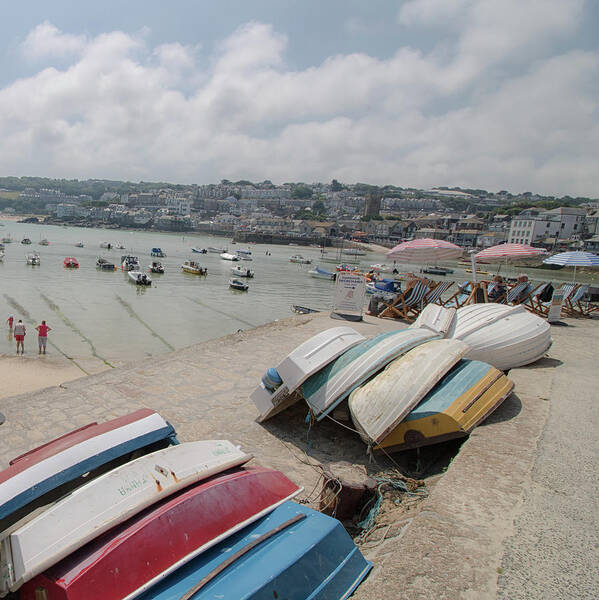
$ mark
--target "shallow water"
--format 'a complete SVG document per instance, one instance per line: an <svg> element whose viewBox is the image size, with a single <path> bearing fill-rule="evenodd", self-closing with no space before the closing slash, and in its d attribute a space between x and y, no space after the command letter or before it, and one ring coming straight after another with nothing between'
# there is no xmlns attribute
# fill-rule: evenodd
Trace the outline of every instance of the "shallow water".
<svg viewBox="0 0 599 600"><path fill-rule="evenodd" d="M8 313L23 319L27 326L26 353L34 352L36 343L34 327L44 318L52 328L49 339L56 346L49 351L59 351L74 359L95 357L111 364L159 355L169 351L290 316L292 303L321 310L330 310L334 286L332 282L311 278L307 272L313 266L290 263L289 256L300 253L319 264L320 249L303 247L231 244L231 239L206 235L189 235L22 224L1 220L0 238L9 235L16 241L5 245L5 260L0 262L0 332L0 353L14 353L14 343L9 337L5 322ZM118 265L122 254L135 254L145 270L151 262L150 249L159 245L168 255L161 260L167 272L163 275L152 274L153 284L148 289L135 286L121 270L114 272L98 271L95 266L97 257L101 255ZM213 253L203 255L191 253L191 246L205 248L209 246L251 250L253 261L228 262ZM248 280L249 292L231 290L228 284L234 264L255 270L255 278ZM208 269L208 277L199 277L181 272L180 264L187 258L192 258ZM524 268L535 279L567 280L571 276L565 271L549 271ZM360 257L362 268L386 260L380 253ZM25 255L32 250L41 253L41 266L26 266ZM65 269L62 262L66 256L77 257L80 269ZM126 246L126 250L105 250L98 246L103 241ZM450 277L459 282L472 277L456 266L456 273ZM414 265L397 265L400 270L419 270ZM29 237L33 243L30 247L19 243L23 237ZM339 252L328 248L327 257L336 258ZM37 245L42 237L51 241L49 246ZM508 267L507 276L523 270ZM322 263L323 268L334 270L334 264ZM74 247L79 240L85 243L84 249ZM344 262L358 262L346 256Z"/></svg>

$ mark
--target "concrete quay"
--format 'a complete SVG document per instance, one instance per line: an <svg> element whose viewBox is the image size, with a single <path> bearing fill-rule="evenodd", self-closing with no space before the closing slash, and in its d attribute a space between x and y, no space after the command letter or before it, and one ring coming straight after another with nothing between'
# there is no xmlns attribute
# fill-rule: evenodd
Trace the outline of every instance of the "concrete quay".
<svg viewBox="0 0 599 600"><path fill-rule="evenodd" d="M444 474L429 486L430 496L398 520L381 541L369 540L362 549L376 567L354 595L358 600L393 599L578 599L599 597L599 542L596 523L599 506L596 478L599 419L596 403L599 320L567 320L567 326L552 328L554 343L547 357L530 366L512 370L509 375L516 384L515 393L466 440ZM157 410L175 426L181 440L225 438L239 444L261 464L279 469L306 488L304 497L313 501L320 479L318 464L342 459L366 466L370 472L392 465L377 457L380 466L369 464L364 445L355 434L327 420L307 430L305 403L298 404L264 424L255 423L257 412L249 396L267 367L276 365L288 352L315 333L340 324L322 313L295 317L177 351L158 359L135 363L36 392L5 398L0 406L8 421L0 427L0 466L5 467L10 458L92 420L105 421L143 406ZM402 323L368 317L354 326L366 336L406 326Z"/></svg>

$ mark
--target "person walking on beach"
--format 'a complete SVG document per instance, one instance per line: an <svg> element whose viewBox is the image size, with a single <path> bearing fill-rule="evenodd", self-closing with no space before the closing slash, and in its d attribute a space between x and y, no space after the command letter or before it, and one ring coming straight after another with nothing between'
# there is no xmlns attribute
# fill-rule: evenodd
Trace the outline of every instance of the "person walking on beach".
<svg viewBox="0 0 599 600"><path fill-rule="evenodd" d="M24 354L24 338L26 334L26 328L24 324L20 318L18 322L14 327L14 335L16 342L16 353L19 354L19 346L21 349L21 354Z"/></svg>
<svg viewBox="0 0 599 600"><path fill-rule="evenodd" d="M46 354L47 336L49 331L52 329L47 325L45 320L42 320L42 323L35 328L38 332L38 354Z"/></svg>
<svg viewBox="0 0 599 600"><path fill-rule="evenodd" d="M6 322L7 322L10 331L11 330L13 329L14 317L12 314L9 314L9 315Z"/></svg>

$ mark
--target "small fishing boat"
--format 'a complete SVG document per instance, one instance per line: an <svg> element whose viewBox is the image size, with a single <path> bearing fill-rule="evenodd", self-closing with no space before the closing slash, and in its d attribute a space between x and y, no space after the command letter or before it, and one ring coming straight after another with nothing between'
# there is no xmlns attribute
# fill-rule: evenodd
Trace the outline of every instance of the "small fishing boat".
<svg viewBox="0 0 599 600"><path fill-rule="evenodd" d="M462 360L449 371L413 410L373 449L394 452L436 443L468 435L474 428L488 417L512 392L514 385L501 371L483 362L467 360Z"/></svg>
<svg viewBox="0 0 599 600"><path fill-rule="evenodd" d="M231 279L229 282L229 287L236 290L243 291L248 291L249 287L248 284L238 279Z"/></svg>
<svg viewBox="0 0 599 600"><path fill-rule="evenodd" d="M544 356L552 344L550 324L545 320L527 311L522 305L512 306L492 303L466 305L456 311L455 324L452 338L466 342L471 348L466 358L482 361L502 370L506 370L534 362Z"/></svg>
<svg viewBox="0 0 599 600"><path fill-rule="evenodd" d="M151 286L152 281L149 275L141 271L132 270L127 273L130 281L137 285L144 286Z"/></svg>
<svg viewBox="0 0 599 600"><path fill-rule="evenodd" d="M338 358L306 380L302 385L302 393L313 414L320 420L331 411L355 389L392 361L424 343L439 338L441 334L425 329L408 329L406 330L386 332L359 344L348 350Z"/></svg>
<svg viewBox="0 0 599 600"><path fill-rule="evenodd" d="M101 242L99 245L100 248L110 249L114 248L113 247L112 243L108 242Z"/></svg>
<svg viewBox="0 0 599 600"><path fill-rule="evenodd" d="M149 271L153 273L159 274L163 274L165 271L164 267L160 261L152 261L151 265L149 267Z"/></svg>
<svg viewBox="0 0 599 600"><path fill-rule="evenodd" d="M67 268L79 268L79 264L76 258L72 257L66 257L63 262L64 267Z"/></svg>
<svg viewBox="0 0 599 600"><path fill-rule="evenodd" d="M13 530L1 543L2 554L0 568L4 576L0 583L4 590L15 591L24 583L108 530L139 513L144 509L199 481L247 462L252 458L226 439L182 443L151 453L124 464L96 478L72 492L22 526ZM56 523L67 524L57 536Z"/></svg>
<svg viewBox="0 0 599 600"><path fill-rule="evenodd" d="M138 257L130 255L122 255L121 258L121 269L125 271L140 271L141 267Z"/></svg>
<svg viewBox="0 0 599 600"><path fill-rule="evenodd" d="M420 345L396 359L383 371L368 382L351 392L348 402L353 423L365 442L380 444L442 378L449 370L463 358L468 351L468 345L458 340L437 339Z"/></svg>
<svg viewBox="0 0 599 600"><path fill-rule="evenodd" d="M151 256L162 258L162 257L166 257L166 253L159 247L153 247L151 250Z"/></svg>
<svg viewBox="0 0 599 600"><path fill-rule="evenodd" d="M253 259L250 255L242 254L237 254L239 260L244 261L253 261Z"/></svg>
<svg viewBox="0 0 599 600"><path fill-rule="evenodd" d="M313 260L304 257L301 255L294 255L289 258L289 262L301 264L311 264Z"/></svg>
<svg viewBox="0 0 599 600"><path fill-rule="evenodd" d="M117 249L126 249L126 248L122 243L118 243L118 244L114 246L116 250Z"/></svg>
<svg viewBox="0 0 599 600"><path fill-rule="evenodd" d="M5 255L5 253L3 249L0 249L0 260L3 260Z"/></svg>
<svg viewBox="0 0 599 600"><path fill-rule="evenodd" d="M298 400L298 395L293 393L309 378L319 372L331 362L357 344L364 341L364 337L352 328L344 326L328 329L313 336L298 346L275 368L268 369L259 385L250 396L260 413L258 421L263 421L280 412Z"/></svg>
<svg viewBox="0 0 599 600"><path fill-rule="evenodd" d="M38 245L44 246L48 246L50 241L44 238L45 239L41 239L38 243Z"/></svg>
<svg viewBox="0 0 599 600"><path fill-rule="evenodd" d="M31 239L25 237L21 240L21 244L28 245L32 244Z"/></svg>
<svg viewBox="0 0 599 600"><path fill-rule="evenodd" d="M1 239L1 242L6 244L7 243L12 243L13 241L13 240L10 235L8 236L6 236Z"/></svg>
<svg viewBox="0 0 599 600"><path fill-rule="evenodd" d="M30 253L26 255L26 263L27 265L38 266L41 264L41 259L39 254L34 252L35 253Z"/></svg>
<svg viewBox="0 0 599 600"><path fill-rule="evenodd" d="M213 247L209 247L208 246L207 251L211 253L216 253L220 254L227 253L227 248L219 248Z"/></svg>
<svg viewBox="0 0 599 600"><path fill-rule="evenodd" d="M246 255L250 255L252 254L251 250L247 249L239 249L235 251L238 253L236 254Z"/></svg>
<svg viewBox="0 0 599 600"><path fill-rule="evenodd" d="M199 263L191 260L186 260L181 266L184 272L196 275L207 275L207 268L201 267Z"/></svg>
<svg viewBox="0 0 599 600"><path fill-rule="evenodd" d="M202 249L195 247L193 247L191 248L192 252L196 253L205 254L207 253L207 251L206 249Z"/></svg>
<svg viewBox="0 0 599 600"><path fill-rule="evenodd" d="M84 246L84 242L80 241L75 244L75 247L79 248L83 248Z"/></svg>
<svg viewBox="0 0 599 600"><path fill-rule="evenodd" d="M333 518L292 501L287 501L264 517L256 521L181 567L139 596L139 600L210 600L218 598L225 600L300 599L324 600L328 599L343 600L349 598L373 566L364 558L340 522Z"/></svg>
<svg viewBox="0 0 599 600"><path fill-rule="evenodd" d="M298 305L292 305L292 311L297 314L307 314L320 312L321 311L315 309L311 309L311 308Z"/></svg>
<svg viewBox="0 0 599 600"><path fill-rule="evenodd" d="M317 266L313 269L308 271L311 277L322 279L331 280L335 281L336 277L336 273L323 269Z"/></svg>
<svg viewBox="0 0 599 600"><path fill-rule="evenodd" d="M237 261L239 260L239 256L225 252L225 253L220 254L220 258L224 260L231 261Z"/></svg>
<svg viewBox="0 0 599 600"><path fill-rule="evenodd" d="M24 585L19 591L21 600L36 600L36 590L45 589L49 598L61 598L65 600L89 600L96 595L98 582L102 582L102 600L118 600L135 597L212 547L273 511L280 505L297 495L302 490L280 472L260 467L240 467L214 476L174 495L169 499L139 514L91 542Z"/></svg>
<svg viewBox="0 0 599 600"><path fill-rule="evenodd" d="M116 266L112 263L102 257L98 257L97 261L96 262L96 267L101 270L112 271L116 270Z"/></svg>
<svg viewBox="0 0 599 600"><path fill-rule="evenodd" d="M145 454L177 442L174 428L155 411L148 409L141 409L127 415L100 424L93 422L68 433L11 460L8 468L0 472L0 533L34 509L35 503L48 504L68 491L68 486L77 487L72 483L86 474L85 483L107 464L125 457L131 457L134 453Z"/></svg>
<svg viewBox="0 0 599 600"><path fill-rule="evenodd" d="M244 268L239 265L238 265L231 268L231 272L235 275L239 277L249 278L253 278L254 276L254 272L249 269Z"/></svg>
<svg viewBox="0 0 599 600"><path fill-rule="evenodd" d="M427 274L440 275L444 276L448 274L453 274L454 270L449 268L438 266L427 266L423 268L422 267L421 272Z"/></svg>

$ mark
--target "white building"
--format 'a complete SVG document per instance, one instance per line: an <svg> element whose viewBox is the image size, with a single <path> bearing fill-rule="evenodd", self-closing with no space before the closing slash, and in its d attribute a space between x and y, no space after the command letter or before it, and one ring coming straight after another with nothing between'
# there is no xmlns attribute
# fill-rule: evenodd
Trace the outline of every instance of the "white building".
<svg viewBox="0 0 599 600"><path fill-rule="evenodd" d="M533 209L527 209L514 218L511 223L507 241L510 243L533 244L546 238L567 239L579 239L584 230L586 210L577 208L565 207L561 207L552 210L540 212Z"/></svg>
<svg viewBox="0 0 599 600"><path fill-rule="evenodd" d="M187 216L191 214L191 209L192 205L192 201L184 198L176 197L168 197L166 200L166 207L169 214L174 215L183 216Z"/></svg>

